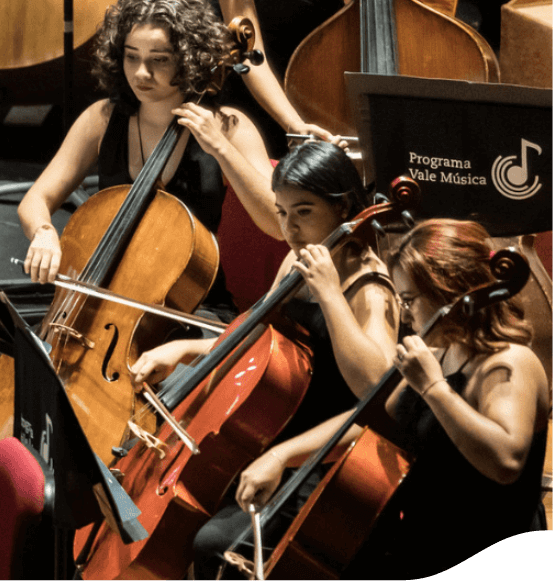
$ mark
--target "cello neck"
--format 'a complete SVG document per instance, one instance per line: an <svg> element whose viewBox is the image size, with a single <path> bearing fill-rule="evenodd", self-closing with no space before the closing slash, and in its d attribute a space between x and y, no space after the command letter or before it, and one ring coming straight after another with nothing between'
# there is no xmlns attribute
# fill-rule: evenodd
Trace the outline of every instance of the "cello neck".
<svg viewBox="0 0 553 581"><path fill-rule="evenodd" d="M399 73L397 50L397 40L393 0L360 0L360 30L361 72L378 74L395 75Z"/></svg>
<svg viewBox="0 0 553 581"><path fill-rule="evenodd" d="M299 271L293 270L284 278L272 293L261 298L256 304L252 306L245 320L222 342L214 347L214 349L195 366L193 372L183 381L178 377L175 383L171 382L159 392L158 397L166 408L172 410L202 381L210 374L212 370L226 359L228 355L250 335L266 318L275 309L289 296L303 284L304 280ZM323 243L329 249L336 251L351 232L356 222L343 224L333 231Z"/></svg>
<svg viewBox="0 0 553 581"><path fill-rule="evenodd" d="M106 278L126 246L135 229L145 212L155 193L154 186L162 172L184 129L178 122L178 118L175 116L137 177L121 207L105 233L80 276L78 280L98 286L106 286Z"/></svg>

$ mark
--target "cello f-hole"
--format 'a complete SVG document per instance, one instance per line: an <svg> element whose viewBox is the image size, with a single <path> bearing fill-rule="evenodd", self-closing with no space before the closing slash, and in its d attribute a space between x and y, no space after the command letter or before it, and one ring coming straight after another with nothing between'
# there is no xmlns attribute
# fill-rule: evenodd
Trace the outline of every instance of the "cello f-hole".
<svg viewBox="0 0 553 581"><path fill-rule="evenodd" d="M110 323L105 326L105 330L109 330L112 326L114 330L112 339L108 348L102 364L102 375L106 381L111 382L118 380L120 376L119 372L114 372L110 378L108 375L108 366L111 358L115 349L119 336L119 329L112 323Z"/></svg>

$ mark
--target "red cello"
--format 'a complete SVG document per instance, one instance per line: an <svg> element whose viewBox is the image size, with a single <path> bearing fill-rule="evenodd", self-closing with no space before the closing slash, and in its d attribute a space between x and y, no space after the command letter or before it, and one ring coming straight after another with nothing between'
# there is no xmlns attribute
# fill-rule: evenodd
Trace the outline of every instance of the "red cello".
<svg viewBox="0 0 553 581"><path fill-rule="evenodd" d="M143 515L138 518L150 535L148 539L128 545L104 522L96 536L92 526L77 532L75 550L78 555L84 547L85 554L76 558L83 579L144 578L183 578L191 562L193 538L199 529L215 512L225 492L237 474L266 448L295 412L309 382L310 354L302 332L292 327L294 343L266 322L283 300L304 283L300 272L292 271L271 294L263 298L227 330L210 353L194 369L188 378L164 389L158 395L187 433L200 452L196 455L176 438L169 426L164 425L156 436L163 457L158 459L156 451L138 443L114 468L122 474L122 485ZM402 182L398 181L395 186L396 201L382 203L367 209L351 222L344 224L331 234L324 244L335 251L352 235L374 241L373 224L398 216L408 202Z"/></svg>
<svg viewBox="0 0 553 581"><path fill-rule="evenodd" d="M373 391L358 403L349 419L319 451L314 452L302 466L263 509L258 517L263 525L277 513L288 498L306 479L314 467L324 460L354 423L370 426L333 466L311 495L256 578L291 579L338 579L342 570L348 565L378 521L379 517L397 488L405 482L414 459L389 439L392 433L385 419L382 405L401 380L403 375L393 366ZM492 271L499 281L477 288L463 296L454 303L439 310L420 334L426 339L437 331L442 321L452 318L456 321L464 320L483 307L512 297L524 287L530 275L529 265L523 256L507 248L496 253L490 264ZM229 551L228 559L252 574L252 565L233 552L251 534L249 530L238 537Z"/></svg>

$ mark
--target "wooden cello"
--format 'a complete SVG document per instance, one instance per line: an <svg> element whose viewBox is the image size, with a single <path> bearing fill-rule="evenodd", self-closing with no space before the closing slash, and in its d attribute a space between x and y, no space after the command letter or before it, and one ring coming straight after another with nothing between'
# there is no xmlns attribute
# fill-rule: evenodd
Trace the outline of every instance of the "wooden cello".
<svg viewBox="0 0 553 581"><path fill-rule="evenodd" d="M303 284L303 276L292 270L268 296L263 298L231 326L229 334L222 336L210 354L200 361L187 379L158 394L197 445L200 454L195 455L174 438L167 426L162 427L156 437L160 442L164 458L158 458L155 451L140 444L112 468L123 473L122 485L142 512L140 521L150 534L149 539L126 546L117 532L103 522L93 542L87 536L94 534L93 526L77 532L75 550L79 555L83 547L88 548L76 559L83 578L182 578L192 560L192 542L198 530L215 512L227 488L238 473L265 449L292 416L310 381L310 364L305 347L291 349L288 329L283 336L276 333L268 318L280 303ZM373 220L396 219L407 201L402 196L402 183L397 183L398 201L379 204L367 209L351 222L341 225L324 243L335 252L352 235L374 240ZM301 344L305 339L293 332Z"/></svg>
<svg viewBox="0 0 553 581"><path fill-rule="evenodd" d="M357 404L348 420L320 450L314 452L262 510L258 518L263 525L276 514L289 497L306 479L314 468L327 457L353 424L370 426L333 466L311 495L263 567L253 578L294 579L338 579L374 527L398 487L404 484L415 459L396 445L390 437L393 433L388 424L380 420L384 412L382 404L402 380L402 374L393 366L385 375L377 387ZM452 305L448 305L439 310L420 334L427 339L439 330L442 322L453 319L456 323L468 320L478 309L513 296L523 288L529 276L529 265L523 257L511 249L497 251L490 264L492 271L499 280L466 293ZM250 534L249 530L239 535L226 558L252 574L252 566L233 552Z"/></svg>
<svg viewBox="0 0 553 581"><path fill-rule="evenodd" d="M297 48L292 56L285 75L285 91L290 101L303 117L339 135L356 135L356 128L349 108L344 77L344 71L405 75L432 78L444 78L497 83L499 76L499 65L491 47L473 28L450 15L451 11L439 11L418 0L353 0L342 9L310 34ZM444 5L443 1L433 5Z"/></svg>
<svg viewBox="0 0 553 581"><path fill-rule="evenodd" d="M165 304L185 312L192 312L206 295L215 277L219 262L218 247L215 238L188 210L177 198L157 189L156 184L166 162L184 130L175 117L132 186L116 186L99 192L82 205L68 223L61 238L62 258L60 271L68 274L77 273L78 282L108 289L112 292L148 304ZM40 335L51 347L50 358L65 387L83 429L93 449L107 465L112 461L112 447L120 444L128 432L127 421L134 413L137 402L128 368L139 352L151 348L155 337L162 338L168 324L165 320L144 315L135 309L74 293L67 293L58 288L51 308L42 324ZM229 69L241 61L253 46L251 22L238 19L230 27L235 33L235 45L213 71L212 86L205 91L219 90ZM152 415L146 422L152 430L156 423Z"/></svg>

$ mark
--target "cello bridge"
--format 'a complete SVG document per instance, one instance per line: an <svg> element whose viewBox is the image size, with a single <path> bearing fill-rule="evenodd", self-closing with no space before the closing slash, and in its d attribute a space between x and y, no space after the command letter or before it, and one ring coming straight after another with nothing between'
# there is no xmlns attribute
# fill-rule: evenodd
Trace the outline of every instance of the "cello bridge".
<svg viewBox="0 0 553 581"><path fill-rule="evenodd" d="M133 422L129 420L127 423L132 432L149 448L153 448L159 455L159 459L162 460L166 454L162 447L167 445L165 443Z"/></svg>
<svg viewBox="0 0 553 581"><path fill-rule="evenodd" d="M77 331L73 328L62 324L56 323L50 323L49 326L53 328L53 333L63 333L75 339L84 347L91 349L95 348L95 343L87 338L81 333Z"/></svg>
<svg viewBox="0 0 553 581"><path fill-rule="evenodd" d="M238 569L242 573L246 574L249 579L254 579L254 563L248 560L238 553L231 551L224 551L224 557L227 562Z"/></svg>

